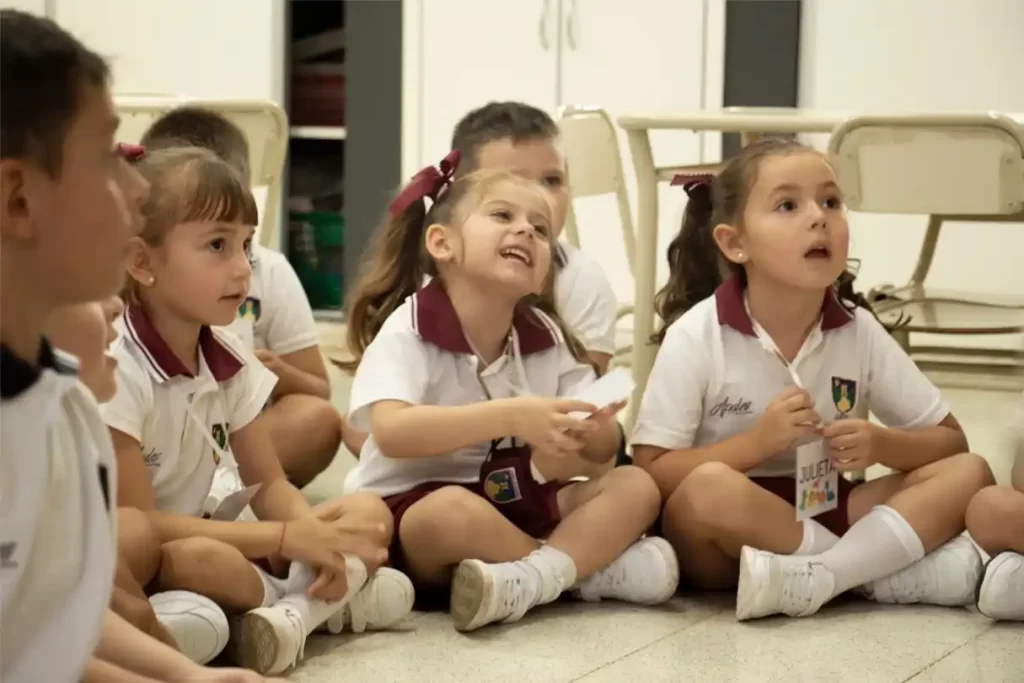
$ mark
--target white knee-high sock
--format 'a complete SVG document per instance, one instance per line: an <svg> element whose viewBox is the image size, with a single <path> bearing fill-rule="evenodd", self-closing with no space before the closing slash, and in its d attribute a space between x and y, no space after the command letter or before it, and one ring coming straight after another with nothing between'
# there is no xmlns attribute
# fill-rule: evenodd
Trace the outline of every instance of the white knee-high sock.
<svg viewBox="0 0 1024 683"><path fill-rule="evenodd" d="M348 601L362 588L367 576L367 572L361 560L351 557L346 557L348 584L348 589L344 598L334 603L308 597L305 593L317 577L317 571L308 565L297 562L291 564L286 586L286 594L279 602L293 607L300 613L308 635L328 619L345 607Z"/></svg>
<svg viewBox="0 0 1024 683"><path fill-rule="evenodd" d="M852 526L833 548L818 555L806 558L827 567L834 579L832 598L850 589L893 574L921 559L925 553L921 540L913 529L899 513L887 506L877 506Z"/></svg>
<svg viewBox="0 0 1024 683"><path fill-rule="evenodd" d="M286 592L286 588L285 581L274 577L258 566L254 564L252 566L260 579L263 587L263 598L260 607L268 607L276 603Z"/></svg>
<svg viewBox="0 0 1024 683"><path fill-rule="evenodd" d="M791 554L797 556L818 555L834 547L841 538L818 522L809 518L802 521L803 535L801 545Z"/></svg>
<svg viewBox="0 0 1024 683"><path fill-rule="evenodd" d="M537 604L545 604L556 599L576 582L577 570L575 563L566 553L545 544L520 561L537 572L540 579L540 587Z"/></svg>

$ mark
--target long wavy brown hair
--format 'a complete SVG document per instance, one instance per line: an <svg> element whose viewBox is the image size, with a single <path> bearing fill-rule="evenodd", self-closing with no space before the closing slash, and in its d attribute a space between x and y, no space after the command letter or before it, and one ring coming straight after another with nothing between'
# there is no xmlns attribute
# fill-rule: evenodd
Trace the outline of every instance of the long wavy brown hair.
<svg viewBox="0 0 1024 683"><path fill-rule="evenodd" d="M352 359L334 361L340 368L354 373L368 347L390 315L411 295L419 290L427 276L434 278L440 277L436 264L427 252L425 242L425 229L432 224L459 227L477 206L500 186L509 183L534 188L539 192L545 192L541 186L512 172L493 170L480 170L455 179L428 209L423 199L412 202L406 210L396 217L387 216L374 232L360 271L349 296L347 322L347 346ZM526 297L519 303L535 307L554 321L574 357L581 362L591 364L582 345L564 322L554 302L554 274L552 269L548 272L541 294Z"/></svg>

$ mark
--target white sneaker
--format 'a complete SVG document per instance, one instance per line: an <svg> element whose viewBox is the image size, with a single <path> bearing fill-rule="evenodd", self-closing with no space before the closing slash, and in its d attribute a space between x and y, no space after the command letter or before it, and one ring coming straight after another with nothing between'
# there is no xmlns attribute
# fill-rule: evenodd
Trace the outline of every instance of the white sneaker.
<svg viewBox="0 0 1024 683"><path fill-rule="evenodd" d="M152 595L149 600L159 621L174 638L181 652L197 664L206 664L222 652L228 643L229 625L227 617L222 609L207 597L188 591L169 591Z"/></svg>
<svg viewBox="0 0 1024 683"><path fill-rule="evenodd" d="M741 621L760 618L776 614L783 614L793 617L804 617L815 614L830 598L834 587L834 579L830 571L821 564L810 562L805 558L779 555L745 546L741 550L739 582L737 592L736 618Z"/></svg>
<svg viewBox="0 0 1024 683"><path fill-rule="evenodd" d="M638 604L653 605L663 603L674 595L679 583L679 569L677 557L671 546L665 539L658 537L649 537L637 541L608 565L580 583L579 594L584 600L595 601L605 598Z"/></svg>
<svg viewBox="0 0 1024 683"><path fill-rule="evenodd" d="M253 609L232 621L230 645L234 662L238 665L264 675L276 675L284 672L295 665L303 655L307 629L299 610L285 602L279 602L272 606Z"/></svg>
<svg viewBox="0 0 1024 683"><path fill-rule="evenodd" d="M974 544L967 536L960 535L933 551L917 562L891 576L864 585L864 595L874 601L887 604L910 604L919 603L946 606L966 606L974 603L977 585L983 570L982 558Z"/></svg>
<svg viewBox="0 0 1024 683"><path fill-rule="evenodd" d="M497 621L508 622L519 621L525 613L539 602L542 588L540 574L523 561L490 564L474 559L462 561L454 573L451 590L450 607L455 629L459 631L471 631Z"/></svg>
<svg viewBox="0 0 1024 683"><path fill-rule="evenodd" d="M1024 556L1011 552L1004 552L993 557L986 566L977 593L977 607L982 614L996 620L1024 620Z"/></svg>
<svg viewBox="0 0 1024 683"><path fill-rule="evenodd" d="M405 618L412 610L415 596L413 584L407 576L392 568L382 567L366 581L363 587L343 609L326 621L327 630L333 634L340 634L347 623L353 633L361 633L367 630L381 630L390 628Z"/></svg>

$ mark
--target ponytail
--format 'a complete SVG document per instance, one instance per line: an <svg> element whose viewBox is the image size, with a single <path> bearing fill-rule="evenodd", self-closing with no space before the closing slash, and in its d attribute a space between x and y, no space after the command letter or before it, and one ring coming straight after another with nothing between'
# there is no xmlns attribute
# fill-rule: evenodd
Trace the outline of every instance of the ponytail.
<svg viewBox="0 0 1024 683"><path fill-rule="evenodd" d="M385 321L407 298L418 290L428 272L429 262L422 244L427 212L423 198L411 202L394 217L389 214L375 230L360 272L353 285L349 299L346 340L352 360L335 360L338 366L348 372L354 372L367 348L379 331Z"/></svg>
<svg viewBox="0 0 1024 683"><path fill-rule="evenodd" d="M667 254L670 270L667 283L655 296L655 311L663 322L662 326L651 338L651 343L660 344L663 340L667 328L693 306L712 295L723 279L723 271L726 265L712 236L713 196L715 180L710 176L688 176L674 179L672 184L682 184L688 196L681 229L668 247Z"/></svg>

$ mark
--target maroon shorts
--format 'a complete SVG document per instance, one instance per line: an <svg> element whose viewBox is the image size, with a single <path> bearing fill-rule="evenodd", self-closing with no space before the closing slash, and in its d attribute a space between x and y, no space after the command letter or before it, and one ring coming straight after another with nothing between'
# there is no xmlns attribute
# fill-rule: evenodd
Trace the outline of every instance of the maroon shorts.
<svg viewBox="0 0 1024 683"><path fill-rule="evenodd" d="M529 536L536 538L547 538L561 520L557 498L558 491L569 483L563 482L548 482L541 485L535 481L530 470L529 449L520 447L495 450L482 466L480 480L473 483L427 482L405 492L383 497L394 517L394 535L389 554L390 565L404 572L407 568L400 542L400 528L405 512L420 500L435 491L448 486L459 486L485 499L507 519Z"/></svg>
<svg viewBox="0 0 1024 683"><path fill-rule="evenodd" d="M848 505L850 492L859 484L847 479L840 475L838 479L838 504L836 508L830 511L818 515L812 518L838 536L843 536L849 528ZM754 477L750 479L762 488L774 494L789 503L793 502L797 483L793 477Z"/></svg>

